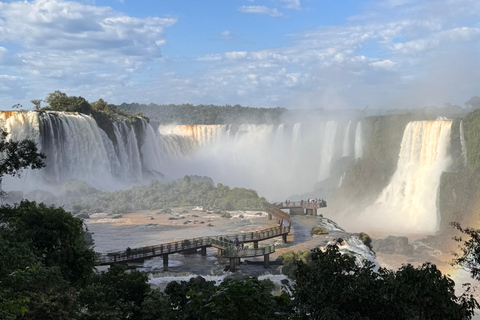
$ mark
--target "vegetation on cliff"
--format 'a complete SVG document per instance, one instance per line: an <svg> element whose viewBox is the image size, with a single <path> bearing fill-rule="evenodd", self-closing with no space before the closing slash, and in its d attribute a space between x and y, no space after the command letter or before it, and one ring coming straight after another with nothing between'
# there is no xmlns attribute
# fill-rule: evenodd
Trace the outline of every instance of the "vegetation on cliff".
<svg viewBox="0 0 480 320"><path fill-rule="evenodd" d="M116 105L110 104L102 99L92 103L90 103L81 96L67 96L66 94L59 91L54 91L56 92L50 93L44 101L49 105L42 108L36 108L40 111L52 111L77 112L92 116L100 127L107 133L112 141L116 141L113 132L113 122L126 121L134 125L139 125L140 118L149 119L140 112L135 114L130 114L117 107Z"/></svg>
<svg viewBox="0 0 480 320"><path fill-rule="evenodd" d="M397 166L399 152L403 134L408 123L413 120L410 114L400 115L377 116L367 117L362 123L363 130L362 135L365 142L363 156L352 163L348 168L343 181L336 195L339 201L345 202L345 199L349 199L351 203L354 203L355 208L360 209L364 206L373 202L378 195L387 185Z"/></svg>
<svg viewBox="0 0 480 320"><path fill-rule="evenodd" d="M136 113L141 112L151 119L163 124L175 123L187 125L192 125L201 124L205 125L247 123L251 124L278 123L282 115L287 110L283 108L259 108L245 107L238 105L231 106L201 105L184 104L180 105L168 104L170 105L162 105L150 104L148 105L135 103L129 104L123 103L118 107L129 113Z"/></svg>

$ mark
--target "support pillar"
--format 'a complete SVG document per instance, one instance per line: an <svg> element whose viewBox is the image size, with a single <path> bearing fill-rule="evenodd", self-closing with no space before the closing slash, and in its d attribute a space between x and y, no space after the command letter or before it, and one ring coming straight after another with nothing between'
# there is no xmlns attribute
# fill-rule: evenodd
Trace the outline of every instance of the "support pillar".
<svg viewBox="0 0 480 320"><path fill-rule="evenodd" d="M206 248L207 247L201 247L201 256L206 256L207 253Z"/></svg>
<svg viewBox="0 0 480 320"><path fill-rule="evenodd" d="M163 254L163 270L164 272L168 271L168 254Z"/></svg>
<svg viewBox="0 0 480 320"><path fill-rule="evenodd" d="M287 243L287 234L282 234L282 239L284 243Z"/></svg>
<svg viewBox="0 0 480 320"><path fill-rule="evenodd" d="M269 262L269 254L265 254L264 257L264 268L268 268L270 267Z"/></svg>
<svg viewBox="0 0 480 320"><path fill-rule="evenodd" d="M241 261L239 257L237 257L235 263L236 265L240 265L241 263Z"/></svg>
<svg viewBox="0 0 480 320"><path fill-rule="evenodd" d="M230 258L230 271L233 271L231 272L235 271L235 259L237 258Z"/></svg>
<svg viewBox="0 0 480 320"><path fill-rule="evenodd" d="M254 249L258 249L258 241L254 241L253 244L254 242Z"/></svg>

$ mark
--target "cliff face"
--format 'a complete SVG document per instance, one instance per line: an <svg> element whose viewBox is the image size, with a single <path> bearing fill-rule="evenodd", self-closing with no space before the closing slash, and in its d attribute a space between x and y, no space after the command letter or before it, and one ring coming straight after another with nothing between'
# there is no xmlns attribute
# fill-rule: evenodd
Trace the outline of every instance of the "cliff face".
<svg viewBox="0 0 480 320"><path fill-rule="evenodd" d="M338 203L339 207L345 205L345 202L353 203L357 209L361 209L373 202L387 185L396 169L399 155L400 147L405 128L409 122L413 120L413 117L409 115L390 115L388 116L378 116L368 117L364 119L364 139L365 143L364 148L363 157L351 163L346 170L344 178L333 203Z"/></svg>
<svg viewBox="0 0 480 320"><path fill-rule="evenodd" d="M441 219L440 231L447 232L451 229L450 222L454 221L462 223L465 226L480 227L480 110L475 110L468 114L462 119L455 120L452 129L452 156L455 162L452 172L447 172L443 173L439 190L438 199L439 212Z"/></svg>

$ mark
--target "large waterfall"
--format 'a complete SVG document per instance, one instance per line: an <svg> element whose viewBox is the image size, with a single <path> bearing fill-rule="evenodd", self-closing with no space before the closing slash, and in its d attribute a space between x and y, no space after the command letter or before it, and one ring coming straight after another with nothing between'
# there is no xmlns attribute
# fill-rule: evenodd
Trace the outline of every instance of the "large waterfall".
<svg viewBox="0 0 480 320"><path fill-rule="evenodd" d="M61 184L74 179L84 180L93 186L104 189L124 188L135 184L148 182L152 178L180 179L187 174L205 175L230 186L252 188L270 200L278 200L296 194L311 192L315 184L321 181L337 186L344 172L337 170L336 163L342 158L361 157L362 135L360 122L351 119L345 120L323 119L316 121L262 125L245 124L241 125L156 125L142 120L140 125L134 126L126 122L114 123L108 134L100 128L92 117L76 113L46 112L2 112L0 116L0 125L8 132L11 139L33 139L47 156L45 169L25 173L23 180L5 179L4 186L7 190L18 189L25 191L40 188L54 191Z"/></svg>
<svg viewBox="0 0 480 320"><path fill-rule="evenodd" d="M450 143L450 133L452 121L415 121L408 124L403 135L397 168L388 185L383 191L374 205L366 209L362 217L369 225L376 226L380 229L388 229L400 232L424 232L431 233L436 231L439 223L436 203L437 199L437 191L440 184L440 175L448 168L452 161L449 153Z"/></svg>

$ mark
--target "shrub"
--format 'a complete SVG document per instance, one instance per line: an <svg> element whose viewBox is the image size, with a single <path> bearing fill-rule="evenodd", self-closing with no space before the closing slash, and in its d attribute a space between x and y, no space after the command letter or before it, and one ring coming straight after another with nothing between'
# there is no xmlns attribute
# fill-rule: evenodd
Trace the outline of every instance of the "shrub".
<svg viewBox="0 0 480 320"><path fill-rule="evenodd" d="M313 227L311 231L311 234L314 235L328 234L329 233L328 230L323 227L315 226L317 227Z"/></svg>
<svg viewBox="0 0 480 320"><path fill-rule="evenodd" d="M372 241L371 237L367 234L363 232L362 231L359 235L360 240L371 250L372 250L372 244L371 246Z"/></svg>

